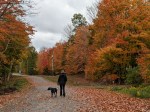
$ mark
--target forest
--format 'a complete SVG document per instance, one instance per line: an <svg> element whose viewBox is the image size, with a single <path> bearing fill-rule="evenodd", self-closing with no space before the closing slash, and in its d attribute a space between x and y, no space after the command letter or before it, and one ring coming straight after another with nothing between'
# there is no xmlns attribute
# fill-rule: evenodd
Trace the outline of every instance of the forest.
<svg viewBox="0 0 150 112"><path fill-rule="evenodd" d="M73 75L77 74L84 75L86 79L103 83L107 83L114 84L112 83L122 84L133 84L150 83L150 21L150 5L148 0L104 0L99 3L89 8L88 9L89 14L92 19L93 20L91 24L88 24L85 17L79 13L75 14L71 19L72 23L72 27L68 25L65 29L66 36L68 39L67 41L59 42L52 48L46 48L42 50L38 53L37 64L37 69L39 72L39 74L52 75L57 75L62 68L66 71L68 75Z"/></svg>

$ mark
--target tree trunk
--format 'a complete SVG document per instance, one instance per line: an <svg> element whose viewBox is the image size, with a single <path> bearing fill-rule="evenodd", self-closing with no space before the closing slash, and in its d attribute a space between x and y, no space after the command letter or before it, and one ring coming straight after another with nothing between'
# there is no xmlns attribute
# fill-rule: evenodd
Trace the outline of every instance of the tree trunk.
<svg viewBox="0 0 150 112"><path fill-rule="evenodd" d="M13 62L13 60L12 60L10 65L10 69L9 72L7 76L7 81L10 81L10 78L12 74Z"/></svg>

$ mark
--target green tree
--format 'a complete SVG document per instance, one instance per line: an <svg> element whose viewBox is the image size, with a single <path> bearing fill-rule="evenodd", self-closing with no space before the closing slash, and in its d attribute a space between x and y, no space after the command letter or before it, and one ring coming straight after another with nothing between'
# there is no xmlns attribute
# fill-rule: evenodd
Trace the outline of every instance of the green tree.
<svg viewBox="0 0 150 112"><path fill-rule="evenodd" d="M26 61L26 67L27 71L26 69L27 73L27 74L32 75L36 75L37 74L36 69L37 53L37 52L33 46L31 46L30 48L29 46L28 57Z"/></svg>
<svg viewBox="0 0 150 112"><path fill-rule="evenodd" d="M74 14L72 20L71 18L72 22L72 23L74 27L74 32L78 27L82 26L86 26L87 24L86 18L81 14L79 12L78 14Z"/></svg>

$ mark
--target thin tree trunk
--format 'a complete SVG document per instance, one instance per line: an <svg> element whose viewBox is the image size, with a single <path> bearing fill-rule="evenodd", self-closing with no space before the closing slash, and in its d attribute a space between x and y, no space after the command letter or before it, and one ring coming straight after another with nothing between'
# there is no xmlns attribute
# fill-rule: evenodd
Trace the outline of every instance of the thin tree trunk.
<svg viewBox="0 0 150 112"><path fill-rule="evenodd" d="M12 60L10 65L10 69L7 77L7 81L10 81L10 78L12 74L13 62L15 61Z"/></svg>

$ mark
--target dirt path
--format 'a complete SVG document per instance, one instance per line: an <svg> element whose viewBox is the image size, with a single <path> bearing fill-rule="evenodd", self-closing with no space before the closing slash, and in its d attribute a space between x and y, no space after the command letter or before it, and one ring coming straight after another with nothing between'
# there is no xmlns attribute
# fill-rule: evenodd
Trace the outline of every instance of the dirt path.
<svg viewBox="0 0 150 112"><path fill-rule="evenodd" d="M49 86L54 87L59 87L57 85L51 82L49 82L41 77L33 76L28 76L29 81L33 84L33 86L31 90L26 94L25 95L10 102L4 107L0 109L0 112L150 112L150 101L148 100L144 100L135 98L131 98L127 96L118 94L117 93L109 92L105 90L88 88L74 87L67 87L66 89L67 93L65 99L64 97L60 97L58 93L58 98L51 98L50 92L46 90Z"/></svg>

